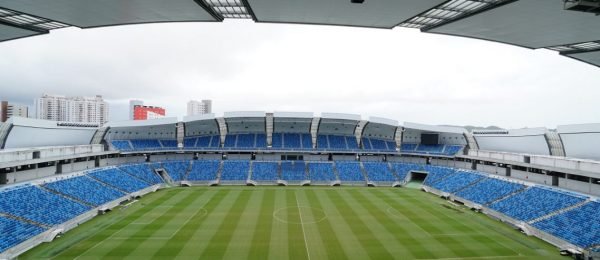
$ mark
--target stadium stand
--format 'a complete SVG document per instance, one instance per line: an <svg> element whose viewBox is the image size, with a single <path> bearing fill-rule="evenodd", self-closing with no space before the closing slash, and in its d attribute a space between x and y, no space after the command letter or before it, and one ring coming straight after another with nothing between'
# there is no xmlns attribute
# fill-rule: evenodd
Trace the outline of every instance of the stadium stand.
<svg viewBox="0 0 600 260"><path fill-rule="evenodd" d="M240 181L247 180L250 168L250 162L246 160L228 160L223 162L223 166L220 179L222 181Z"/></svg>
<svg viewBox="0 0 600 260"><path fill-rule="evenodd" d="M283 136L283 140L284 148L297 149L302 148L301 144L301 140L300 134L292 133L284 133Z"/></svg>
<svg viewBox="0 0 600 260"><path fill-rule="evenodd" d="M45 231L45 229L41 227L31 224L13 219L2 216L0 216L0 253L23 242Z"/></svg>
<svg viewBox="0 0 600 260"><path fill-rule="evenodd" d="M301 136L302 142L301 140L302 148L305 149L313 149L312 141L312 137L311 134L302 134Z"/></svg>
<svg viewBox="0 0 600 260"><path fill-rule="evenodd" d="M92 208L66 198L62 196L31 185L24 186L2 191L0 195L2 199L0 202L0 213L6 214L19 217L50 226L63 223L90 210Z"/></svg>
<svg viewBox="0 0 600 260"><path fill-rule="evenodd" d="M369 138L363 137L362 139L363 145L363 149L367 150L382 151L394 151L396 150L396 146L395 142L391 141L377 139L373 138Z"/></svg>
<svg viewBox="0 0 600 260"><path fill-rule="evenodd" d="M255 181L274 181L279 179L278 173L279 171L279 166L277 162L253 162L252 165L252 172L251 179Z"/></svg>
<svg viewBox="0 0 600 260"><path fill-rule="evenodd" d="M145 150L158 149L162 149L162 147L159 141L155 139L134 139L129 141L133 145L133 150Z"/></svg>
<svg viewBox="0 0 600 260"><path fill-rule="evenodd" d="M322 149L328 149L329 147L329 141L326 135L318 135L317 140L317 148Z"/></svg>
<svg viewBox="0 0 600 260"><path fill-rule="evenodd" d="M132 164L134 165L129 165L119 166L118 168L123 171L131 175L152 185L156 184L163 183L163 181L154 171L154 170L150 168L150 165L142 164Z"/></svg>
<svg viewBox="0 0 600 260"><path fill-rule="evenodd" d="M521 184L505 181L499 179L493 178L487 178L471 186L458 192L456 195L467 200L483 205L493 202L525 188L525 186Z"/></svg>
<svg viewBox="0 0 600 260"><path fill-rule="evenodd" d="M438 166L424 165L424 171L428 172L428 174L423 184L429 186L451 175L456 173L457 170L452 168Z"/></svg>
<svg viewBox="0 0 600 260"><path fill-rule="evenodd" d="M188 137L184 138L184 148L191 148L196 147L197 141L198 143L198 138L192 137L194 138L186 138Z"/></svg>
<svg viewBox="0 0 600 260"><path fill-rule="evenodd" d="M98 206L102 205L120 198L126 195L126 194L102 184L95 180L86 176L80 176L49 183L42 185L46 188L65 195L91 205Z"/></svg>
<svg viewBox="0 0 600 260"><path fill-rule="evenodd" d="M281 178L282 180L291 181L303 181L308 179L306 175L306 165L304 161L283 161L281 164Z"/></svg>
<svg viewBox="0 0 600 260"><path fill-rule="evenodd" d="M211 135L207 136L189 137L184 138L184 148L190 149L197 148L219 148L220 146L220 136L218 135Z"/></svg>
<svg viewBox="0 0 600 260"><path fill-rule="evenodd" d="M127 193L130 193L138 191L147 187L150 185L116 168L108 168L91 172L87 175L93 178Z"/></svg>
<svg viewBox="0 0 600 260"><path fill-rule="evenodd" d="M431 188L432 187L445 192L453 193L458 191L484 178L484 176L479 174L471 173L462 171L458 171L450 178L446 178L441 181L432 184Z"/></svg>
<svg viewBox="0 0 600 260"><path fill-rule="evenodd" d="M114 148L118 150L125 151L133 150L133 148L128 140L114 140L110 142Z"/></svg>
<svg viewBox="0 0 600 260"><path fill-rule="evenodd" d="M547 219L542 220L533 224L533 226L581 247L586 248L600 245L600 202L590 202L581 206L553 216Z"/></svg>
<svg viewBox="0 0 600 260"><path fill-rule="evenodd" d="M333 163L323 162L325 163L315 162L308 162L309 178L312 181L318 182L321 181L326 181L328 182L337 180L337 177L335 176Z"/></svg>
<svg viewBox="0 0 600 260"><path fill-rule="evenodd" d="M416 148L418 144L410 143L402 143L401 146L401 151L404 152L415 152Z"/></svg>
<svg viewBox="0 0 600 260"><path fill-rule="evenodd" d="M329 141L329 147L327 148L334 150L348 150L348 147L346 142L346 138L343 136L332 135L328 135L327 137Z"/></svg>
<svg viewBox="0 0 600 260"><path fill-rule="evenodd" d="M464 146L456 145L446 145L445 150L444 148L443 154L450 155L454 155L460 151L463 147Z"/></svg>
<svg viewBox="0 0 600 260"><path fill-rule="evenodd" d="M359 147L355 136L347 136L345 137L347 145L347 149L354 150L360 149L359 148Z"/></svg>
<svg viewBox="0 0 600 260"><path fill-rule="evenodd" d="M445 145L431 145L419 144L416 149L416 152L420 153L429 154L443 154L444 146Z"/></svg>
<svg viewBox="0 0 600 260"><path fill-rule="evenodd" d="M357 182L364 182L365 180L361 170L360 165L358 162L349 162L339 161L335 163L336 168L338 172L340 181Z"/></svg>
<svg viewBox="0 0 600 260"><path fill-rule="evenodd" d="M518 220L525 221L530 221L553 212L579 203L585 200L583 197L562 191L538 187L531 187L523 191L491 204L490 208Z"/></svg>
<svg viewBox="0 0 600 260"><path fill-rule="evenodd" d="M220 161L216 160L198 160L192 162L192 167L188 175L187 180L192 181L211 181L217 179L217 175L220 165Z"/></svg>
<svg viewBox="0 0 600 260"><path fill-rule="evenodd" d="M241 134L237 135L237 142L235 147L238 148L252 148L256 147L256 134Z"/></svg>
<svg viewBox="0 0 600 260"><path fill-rule="evenodd" d="M392 182L397 181L396 177L390 169L388 164L383 162L362 162L369 181L378 182Z"/></svg>
<svg viewBox="0 0 600 260"><path fill-rule="evenodd" d="M184 180L190 165L189 161L174 161L172 162L166 162L162 163L162 166L166 171L169 175L173 181L180 181Z"/></svg>
<svg viewBox="0 0 600 260"><path fill-rule="evenodd" d="M226 137L224 147L227 148L247 149L254 148L266 148L266 134L243 133L245 134L228 134Z"/></svg>
<svg viewBox="0 0 600 260"><path fill-rule="evenodd" d="M423 171L423 166L418 164L406 163L390 163L394 172L395 172L398 177L399 180L401 181L405 180L409 172L414 171Z"/></svg>
<svg viewBox="0 0 600 260"><path fill-rule="evenodd" d="M171 140L159 140L163 148L169 149L173 149L178 147L178 145L177 140L173 139Z"/></svg>
<svg viewBox="0 0 600 260"><path fill-rule="evenodd" d="M272 133L272 143L271 147L275 149L278 149L283 148L283 133Z"/></svg>

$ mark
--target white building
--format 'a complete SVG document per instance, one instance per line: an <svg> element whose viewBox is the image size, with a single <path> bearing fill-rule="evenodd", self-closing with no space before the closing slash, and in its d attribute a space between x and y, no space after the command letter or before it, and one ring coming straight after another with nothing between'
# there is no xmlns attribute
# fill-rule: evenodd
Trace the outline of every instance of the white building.
<svg viewBox="0 0 600 260"><path fill-rule="evenodd" d="M134 107L137 106L143 106L144 102L141 100L130 100L129 103L129 120L134 120Z"/></svg>
<svg viewBox="0 0 600 260"><path fill-rule="evenodd" d="M42 97L35 100L36 114L36 118L41 119L56 121L73 122L92 123L102 124L108 121L109 108L108 103L103 100L102 96L98 95L94 97L69 97L54 95L50 95L44 94Z"/></svg>
<svg viewBox="0 0 600 260"><path fill-rule="evenodd" d="M190 100L187 104L187 116L198 115L212 113L212 101L210 100L201 100L203 101Z"/></svg>

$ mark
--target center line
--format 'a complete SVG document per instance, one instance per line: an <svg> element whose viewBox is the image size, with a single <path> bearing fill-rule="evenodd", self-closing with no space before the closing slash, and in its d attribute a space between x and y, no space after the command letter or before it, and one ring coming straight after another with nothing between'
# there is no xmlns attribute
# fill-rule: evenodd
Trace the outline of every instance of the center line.
<svg viewBox="0 0 600 260"><path fill-rule="evenodd" d="M298 199L297 193L296 191L296 196L297 208L298 206L300 220L303 233L306 250L308 259L310 260L310 256L308 246L306 235L304 228L302 217L302 215Z"/></svg>

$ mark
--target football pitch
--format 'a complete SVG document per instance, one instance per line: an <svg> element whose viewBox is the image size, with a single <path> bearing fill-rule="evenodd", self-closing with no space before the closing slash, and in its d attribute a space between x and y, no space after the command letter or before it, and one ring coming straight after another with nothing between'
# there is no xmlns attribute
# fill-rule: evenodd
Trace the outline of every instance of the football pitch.
<svg viewBox="0 0 600 260"><path fill-rule="evenodd" d="M38 246L20 257L24 259L97 259L103 258L168 259L176 258L185 259L461 259L540 259L561 258L556 248L538 239L526 236L504 224L485 216L418 190L409 188L323 187L268 187L223 186L211 187L172 188L149 194L138 201L116 208L110 213L97 217L49 243Z"/></svg>

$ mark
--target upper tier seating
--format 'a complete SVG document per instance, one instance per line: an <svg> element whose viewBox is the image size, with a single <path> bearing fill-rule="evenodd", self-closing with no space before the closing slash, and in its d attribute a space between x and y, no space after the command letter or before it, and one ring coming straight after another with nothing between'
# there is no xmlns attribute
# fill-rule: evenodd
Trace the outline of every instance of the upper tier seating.
<svg viewBox="0 0 600 260"><path fill-rule="evenodd" d="M318 162L309 162L308 165L309 175L309 179L312 181L326 181L331 182L329 181L334 181L337 179L335 175L333 167L333 163L325 162L322 163Z"/></svg>
<svg viewBox="0 0 600 260"><path fill-rule="evenodd" d="M277 162L253 162L252 165L252 172L251 179L257 181L275 181L279 179L278 173L279 169L279 166Z"/></svg>
<svg viewBox="0 0 600 260"><path fill-rule="evenodd" d="M362 139L363 145L363 149L367 150L382 151L395 151L396 149L396 145L395 141L385 140L380 139L363 137Z"/></svg>
<svg viewBox="0 0 600 260"><path fill-rule="evenodd" d="M0 213L3 213L20 217L50 226L63 223L92 209L87 206L35 186L28 185L21 187L7 190L0 192Z"/></svg>
<svg viewBox="0 0 600 260"><path fill-rule="evenodd" d="M456 145L446 145L445 149L443 153L447 155L454 155L460 151L463 147L464 146Z"/></svg>
<svg viewBox="0 0 600 260"><path fill-rule="evenodd" d="M424 171L428 172L428 174L423 184L430 186L435 183L451 175L456 173L457 170L453 168L444 167L438 166L424 165Z"/></svg>
<svg viewBox="0 0 600 260"><path fill-rule="evenodd" d="M162 163L162 166L166 171L169 175L173 181L182 181L187 173L187 171L190 166L190 165L189 161L174 161L172 162L166 162Z"/></svg>
<svg viewBox="0 0 600 260"><path fill-rule="evenodd" d="M458 196L473 202L483 205L485 205L513 193L525 188L525 186L521 184L505 181L499 179L493 178L487 178L455 194Z"/></svg>
<svg viewBox="0 0 600 260"><path fill-rule="evenodd" d="M250 162L246 160L228 160L223 162L223 166L220 181L234 181L247 180L249 172L250 166Z"/></svg>
<svg viewBox="0 0 600 260"><path fill-rule="evenodd" d="M529 221L556 211L576 204L585 200L585 198L561 191L536 187L532 187L502 200L492 203L489 207L515 219L523 221Z"/></svg>
<svg viewBox="0 0 600 260"><path fill-rule="evenodd" d="M208 136L202 136L190 138L186 138L187 142L186 144L184 140L184 147L193 148L191 147L202 148L219 148L220 146L220 136L218 135L210 135Z"/></svg>
<svg viewBox="0 0 600 260"><path fill-rule="evenodd" d="M131 175L148 183L153 185L156 184L163 183L163 180L155 173L153 169L151 169L149 165L143 164L134 164L132 165L126 165L118 167L121 170Z"/></svg>
<svg viewBox="0 0 600 260"><path fill-rule="evenodd" d="M94 206L99 206L125 196L126 194L102 184L95 180L86 176L79 176L81 177L76 177L45 184L44 187L54 191Z"/></svg>
<svg viewBox="0 0 600 260"><path fill-rule="evenodd" d="M321 149L330 150L354 150L358 149L358 144L356 140L355 136L351 136L329 135L318 135L317 140L317 148Z"/></svg>
<svg viewBox="0 0 600 260"><path fill-rule="evenodd" d="M283 148L283 133L272 133L272 143L271 147L275 149L278 149Z"/></svg>
<svg viewBox="0 0 600 260"><path fill-rule="evenodd" d="M281 179L288 181L303 181L308 179L306 175L306 164L302 161L283 161L281 164Z"/></svg>
<svg viewBox="0 0 600 260"><path fill-rule="evenodd" d="M286 148L294 149L298 149L302 148L301 143L301 138L300 134L294 133L284 133L283 136L283 147Z"/></svg>
<svg viewBox="0 0 600 260"><path fill-rule="evenodd" d="M133 150L147 150L158 149L162 149L162 147L159 141L155 139L134 139L130 141L133 147Z"/></svg>
<svg viewBox="0 0 600 260"><path fill-rule="evenodd" d="M111 143L114 148L118 150L125 151L133 150L133 148L128 140L112 140Z"/></svg>
<svg viewBox="0 0 600 260"><path fill-rule="evenodd" d="M178 145L177 140L173 139L169 140L159 140L162 145L163 148L168 149L173 149L178 147Z"/></svg>
<svg viewBox="0 0 600 260"><path fill-rule="evenodd" d="M423 166L419 164L407 163L391 163L392 168L396 173L398 177L399 181L404 181L406 178L409 172L414 171L423 171Z"/></svg>
<svg viewBox="0 0 600 260"><path fill-rule="evenodd" d="M126 173L118 169L114 168L109 168L90 172L88 175L89 176L102 182L118 189L125 192L130 193L135 192L141 190L150 186L149 184L133 177Z"/></svg>
<svg viewBox="0 0 600 260"><path fill-rule="evenodd" d="M444 149L444 145L431 145L419 144L417 147L416 151L420 153L433 154L442 154Z"/></svg>
<svg viewBox="0 0 600 260"><path fill-rule="evenodd" d="M312 142L312 138L311 134L302 134L301 137L302 141L301 139L302 148L305 149L312 149L313 147Z"/></svg>
<svg viewBox="0 0 600 260"><path fill-rule="evenodd" d="M224 145L225 148L250 149L248 148L266 148L266 134L245 133L243 134L227 134Z"/></svg>
<svg viewBox="0 0 600 260"><path fill-rule="evenodd" d="M404 152L415 152L418 145L419 144L411 143L402 143L401 146L401 151Z"/></svg>
<svg viewBox="0 0 600 260"><path fill-rule="evenodd" d="M198 160L193 162L192 167L188 175L187 180L192 181L211 181L216 180L218 171L220 166L220 160Z"/></svg>
<svg viewBox="0 0 600 260"><path fill-rule="evenodd" d="M539 229L543 230L553 235L561 238L584 248L600 245L600 202L589 202L580 207L578 207L535 223L534 226Z"/></svg>
<svg viewBox="0 0 600 260"><path fill-rule="evenodd" d="M458 191L484 178L484 176L478 174L461 171L457 171L457 173L448 178L446 178L441 181L432 184L431 187L435 188L442 191L447 192L453 193Z"/></svg>
<svg viewBox="0 0 600 260"><path fill-rule="evenodd" d="M45 229L41 227L24 222L9 218L0 216L0 253L23 242L45 231Z"/></svg>
<svg viewBox="0 0 600 260"><path fill-rule="evenodd" d="M368 176L368 181L381 182L392 182L396 181L396 177L394 175L390 170L388 164L384 162L363 162L364 169Z"/></svg>
<svg viewBox="0 0 600 260"><path fill-rule="evenodd" d="M339 161L335 163L339 175L339 179L342 181L360 182L364 182L365 180L364 176L362 173L360 165L358 162L349 162Z"/></svg>

